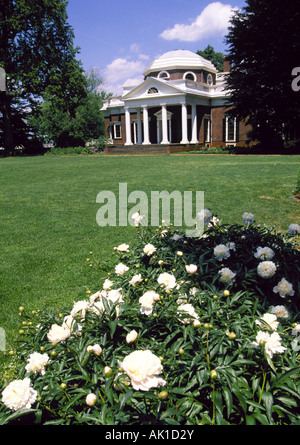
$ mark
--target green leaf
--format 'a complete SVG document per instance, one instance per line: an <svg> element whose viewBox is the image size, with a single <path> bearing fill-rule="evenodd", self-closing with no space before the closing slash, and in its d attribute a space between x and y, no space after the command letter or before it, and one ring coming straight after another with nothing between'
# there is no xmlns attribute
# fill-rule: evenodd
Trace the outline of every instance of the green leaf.
<svg viewBox="0 0 300 445"><path fill-rule="evenodd" d="M134 392L133 388L132 390L131 388L129 391L125 393L121 400L120 406L120 410L122 410L126 403L132 396Z"/></svg>
<svg viewBox="0 0 300 445"><path fill-rule="evenodd" d="M68 411L71 406L81 398L83 398L84 394L81 392L77 394L61 409L64 411Z"/></svg>
<svg viewBox="0 0 300 445"><path fill-rule="evenodd" d="M29 414L33 413L37 411L36 409L26 409L22 410L19 410L5 418L4 417L2 421L1 419L0 425L4 425L12 421L12 420L19 419L19 418Z"/></svg>
<svg viewBox="0 0 300 445"><path fill-rule="evenodd" d="M256 420L254 415L247 415L246 418L246 425L254 425L256 424Z"/></svg>
<svg viewBox="0 0 300 445"><path fill-rule="evenodd" d="M296 373L298 373L300 372L300 368L298 367L297 367L290 369L290 370L283 374L274 382L274 386L279 386L280 384L281 383L287 380L287 378Z"/></svg>
<svg viewBox="0 0 300 445"><path fill-rule="evenodd" d="M231 392L227 387L224 387L223 390L223 394L227 409L227 417L229 418L231 414L232 410L232 404L233 404Z"/></svg>
<svg viewBox="0 0 300 445"><path fill-rule="evenodd" d="M272 421L272 415L273 399L273 395L269 392L263 392L262 397L263 402L266 409L267 415L270 422Z"/></svg>

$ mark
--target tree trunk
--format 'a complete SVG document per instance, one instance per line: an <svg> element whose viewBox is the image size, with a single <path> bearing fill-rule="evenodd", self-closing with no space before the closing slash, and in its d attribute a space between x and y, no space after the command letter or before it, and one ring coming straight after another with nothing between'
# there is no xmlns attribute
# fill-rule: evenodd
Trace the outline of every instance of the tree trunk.
<svg viewBox="0 0 300 445"><path fill-rule="evenodd" d="M3 122L4 144L4 155L7 156L13 154L14 148L14 142L12 126L11 122L10 101L10 97L8 91L3 91L5 92L1 92L1 110L3 117Z"/></svg>

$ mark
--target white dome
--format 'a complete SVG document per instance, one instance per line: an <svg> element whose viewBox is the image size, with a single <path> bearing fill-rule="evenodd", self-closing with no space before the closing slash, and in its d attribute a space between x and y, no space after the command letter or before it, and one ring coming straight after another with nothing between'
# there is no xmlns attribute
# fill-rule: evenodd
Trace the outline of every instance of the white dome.
<svg viewBox="0 0 300 445"><path fill-rule="evenodd" d="M208 60L197 54L187 50L176 50L174 51L170 51L164 54L153 61L149 65L144 73L144 77L145 76L152 72L175 69L186 69L188 70L203 69L216 74L217 70L213 64Z"/></svg>

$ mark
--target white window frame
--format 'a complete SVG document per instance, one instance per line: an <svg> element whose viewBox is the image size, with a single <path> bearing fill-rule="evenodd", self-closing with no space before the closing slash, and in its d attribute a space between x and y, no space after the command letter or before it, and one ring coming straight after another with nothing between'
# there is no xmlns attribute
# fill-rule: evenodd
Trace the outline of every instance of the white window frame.
<svg viewBox="0 0 300 445"><path fill-rule="evenodd" d="M114 122L112 123L113 127L113 139L122 139L122 126L120 121L116 122ZM119 132L120 134L118 137L116 129L119 128Z"/></svg>
<svg viewBox="0 0 300 445"><path fill-rule="evenodd" d="M233 139L229 139L228 135L229 133L229 123L230 119L232 119L230 116L226 116L225 136L225 141L226 143L229 142L235 143L237 138L237 121L236 117L233 118L233 122L234 127L233 128L233 132L234 134Z"/></svg>
<svg viewBox="0 0 300 445"><path fill-rule="evenodd" d="M210 87L211 86L213 85L213 77L211 73L210 72L207 76L207 83Z"/></svg>
<svg viewBox="0 0 300 445"><path fill-rule="evenodd" d="M211 116L209 115L204 115L204 143L211 143ZM205 132L206 128L207 130L206 135Z"/></svg>
<svg viewBox="0 0 300 445"><path fill-rule="evenodd" d="M158 78L163 79L169 79L170 77L170 73L169 75L168 71L161 71L160 73L159 71Z"/></svg>
<svg viewBox="0 0 300 445"><path fill-rule="evenodd" d="M184 79L190 81L192 81L196 82L197 78L194 72L190 71L188 71L184 73ZM193 80L191 79L186 78L188 77L186 76L191 75L193 76Z"/></svg>
<svg viewBox="0 0 300 445"><path fill-rule="evenodd" d="M147 92L147 94L151 95L152 94L158 94L159 92L159 90L155 87L150 87Z"/></svg>

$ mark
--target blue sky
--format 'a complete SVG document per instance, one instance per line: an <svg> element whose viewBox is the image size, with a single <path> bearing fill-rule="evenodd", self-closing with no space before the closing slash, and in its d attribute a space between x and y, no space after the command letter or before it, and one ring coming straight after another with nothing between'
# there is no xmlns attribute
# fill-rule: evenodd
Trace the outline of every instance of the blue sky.
<svg viewBox="0 0 300 445"><path fill-rule="evenodd" d="M245 7L245 0L223 0L219 1L194 0L70 0L67 8L68 16L68 23L73 27L75 35L75 45L80 47L80 53L77 57L82 61L83 69L88 70L92 67L98 70L104 81L103 90L117 94L122 94L122 84L135 84L142 79L142 73L152 60L166 52L177 49L184 49L192 51L202 50L209 44L213 46L216 51L226 52L224 37L227 32L228 21L233 9Z"/></svg>

